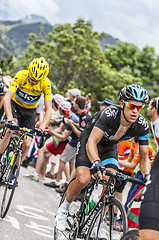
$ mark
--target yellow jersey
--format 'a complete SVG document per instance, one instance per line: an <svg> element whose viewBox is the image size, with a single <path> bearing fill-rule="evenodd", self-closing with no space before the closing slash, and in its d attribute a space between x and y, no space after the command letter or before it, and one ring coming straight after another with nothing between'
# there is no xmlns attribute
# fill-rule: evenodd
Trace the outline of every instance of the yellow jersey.
<svg viewBox="0 0 159 240"><path fill-rule="evenodd" d="M41 81L39 81L37 85L31 85L29 81L29 71L27 70L20 70L15 76L13 80L11 85L8 90L9 90L15 93L12 99L15 102L22 107L32 109L32 108L36 108L39 100L42 94L44 94L44 100L51 100L51 85L50 81L47 77Z"/></svg>

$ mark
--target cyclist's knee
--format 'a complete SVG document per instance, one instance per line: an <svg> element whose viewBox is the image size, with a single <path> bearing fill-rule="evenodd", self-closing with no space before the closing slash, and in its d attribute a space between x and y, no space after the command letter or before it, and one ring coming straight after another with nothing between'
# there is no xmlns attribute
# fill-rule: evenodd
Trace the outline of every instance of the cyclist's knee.
<svg viewBox="0 0 159 240"><path fill-rule="evenodd" d="M80 187L84 187L90 182L91 178L90 176L79 174L81 175L77 175L77 180L79 184L80 185L82 186Z"/></svg>

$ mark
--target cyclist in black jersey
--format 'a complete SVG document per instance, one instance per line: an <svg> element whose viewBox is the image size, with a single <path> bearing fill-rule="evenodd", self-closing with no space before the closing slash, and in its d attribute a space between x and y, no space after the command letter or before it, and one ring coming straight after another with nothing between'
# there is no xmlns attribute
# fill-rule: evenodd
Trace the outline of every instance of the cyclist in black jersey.
<svg viewBox="0 0 159 240"><path fill-rule="evenodd" d="M151 119L151 125L153 134L155 139L158 152L154 160L150 174L149 179L149 181L147 181L146 191L144 195L144 199L141 204L140 212L139 217L139 227L140 239L143 240L158 240L159 238L159 97L151 99L151 100L147 109L147 114Z"/></svg>
<svg viewBox="0 0 159 240"><path fill-rule="evenodd" d="M150 169L148 150L149 127L147 122L140 112L144 105L143 104L148 102L148 96L146 90L137 85L129 85L121 90L119 98L120 102L120 106L116 105L112 105L94 115L88 123L80 138L77 148L76 165L76 170L77 178L69 185L65 200L58 210L55 220L56 228L62 231L66 229L66 220L70 204L80 193L81 190L89 183L91 178L90 169L94 172L94 176L102 178L104 175L101 171L103 166L112 171L118 171L118 157L116 144L121 141L127 140L135 136L139 136L139 147L141 162L141 170L144 175L149 173Z"/></svg>

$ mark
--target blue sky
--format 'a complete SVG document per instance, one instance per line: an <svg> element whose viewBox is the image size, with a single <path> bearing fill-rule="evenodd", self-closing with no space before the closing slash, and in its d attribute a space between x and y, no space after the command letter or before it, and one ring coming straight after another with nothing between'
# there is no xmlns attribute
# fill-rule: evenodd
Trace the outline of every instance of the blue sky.
<svg viewBox="0 0 159 240"><path fill-rule="evenodd" d="M16 20L22 18L26 15L31 14L35 14L43 16L53 25L57 23L67 23L65 22L74 23L77 18L81 17L91 21L93 25L93 29L99 32L105 32L122 41L125 41L137 45L140 49L146 46L151 46L155 48L155 52L159 55L159 29L158 25L159 19L159 0L130 0L132 1L124 0L26 0L16 0L12 1L8 0L1 0L0 9L0 19L4 19Z"/></svg>

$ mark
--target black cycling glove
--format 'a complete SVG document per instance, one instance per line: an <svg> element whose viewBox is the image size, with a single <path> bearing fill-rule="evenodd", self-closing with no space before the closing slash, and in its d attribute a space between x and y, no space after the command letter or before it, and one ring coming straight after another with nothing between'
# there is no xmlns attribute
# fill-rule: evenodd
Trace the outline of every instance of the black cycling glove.
<svg viewBox="0 0 159 240"><path fill-rule="evenodd" d="M39 127L38 130L36 127L35 131L37 136L42 136L40 137L44 136L44 134L43 129L42 131Z"/></svg>
<svg viewBox="0 0 159 240"><path fill-rule="evenodd" d="M103 172L105 169L105 168L102 164L100 160L96 160L95 163L94 161L90 169L91 174L94 174L98 172L99 171Z"/></svg>
<svg viewBox="0 0 159 240"><path fill-rule="evenodd" d="M19 125L15 122L12 120L13 121L8 121L8 127L12 130L19 130Z"/></svg>

